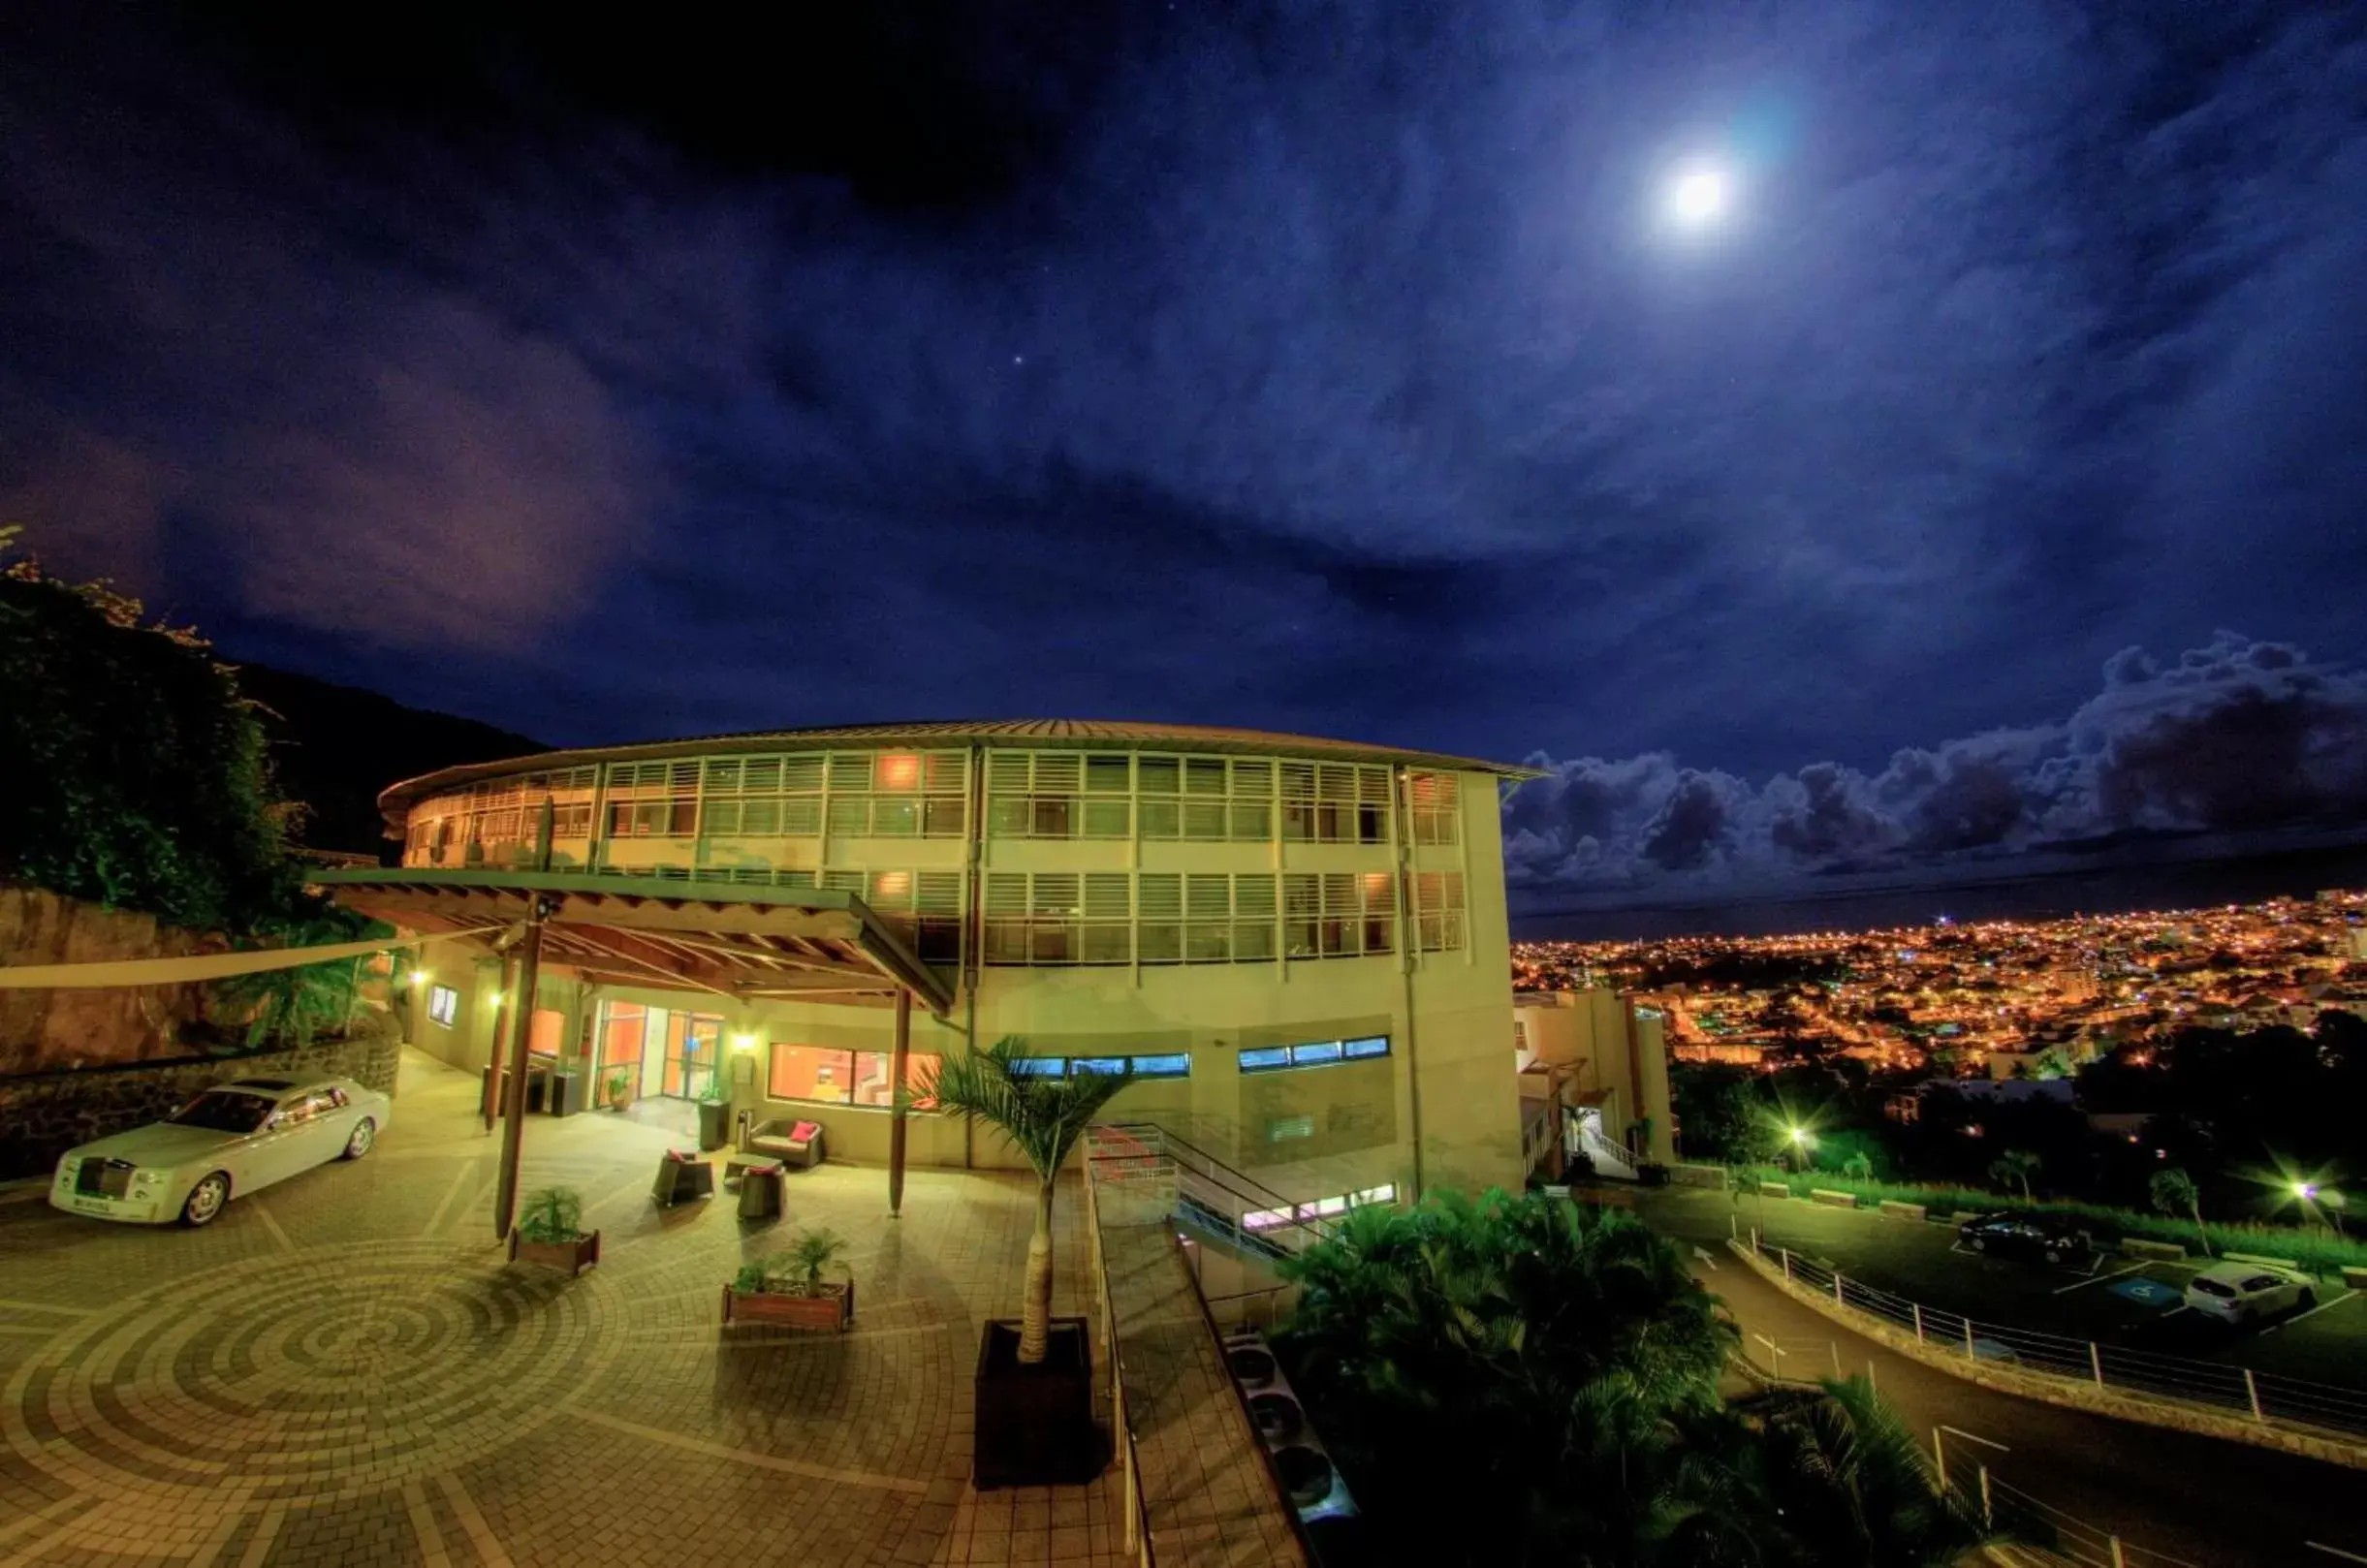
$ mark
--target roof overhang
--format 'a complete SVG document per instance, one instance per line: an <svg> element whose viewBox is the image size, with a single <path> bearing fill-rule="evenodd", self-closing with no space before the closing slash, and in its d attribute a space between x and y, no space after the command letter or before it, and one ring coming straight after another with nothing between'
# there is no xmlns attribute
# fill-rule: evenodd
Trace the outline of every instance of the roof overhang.
<svg viewBox="0 0 2367 1568"><path fill-rule="evenodd" d="M545 900L544 957L606 982L704 991L738 1000L792 1000L889 1006L900 990L941 1019L953 1005L948 985L857 896L836 890L766 887L584 872L400 868L319 870L306 879L348 907L409 929L454 933L484 954L500 953L538 898Z"/></svg>

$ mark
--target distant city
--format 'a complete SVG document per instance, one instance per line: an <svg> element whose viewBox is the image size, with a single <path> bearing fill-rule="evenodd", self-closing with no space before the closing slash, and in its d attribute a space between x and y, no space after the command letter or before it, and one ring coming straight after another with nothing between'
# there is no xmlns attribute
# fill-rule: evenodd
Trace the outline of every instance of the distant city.
<svg viewBox="0 0 2367 1568"><path fill-rule="evenodd" d="M2313 896L2197 909L1922 925L1756 936L1699 935L1628 940L1515 943L1511 956L1518 990L1613 986L1664 1012L1673 1059L1775 1068L1833 1055L1856 1058L1876 1070L1949 1072L2004 1080L2064 1078L2103 1053L2193 1026L2250 1030L2279 1023L2309 1030L2325 1009L2367 1013L2367 892L2327 890Z"/></svg>

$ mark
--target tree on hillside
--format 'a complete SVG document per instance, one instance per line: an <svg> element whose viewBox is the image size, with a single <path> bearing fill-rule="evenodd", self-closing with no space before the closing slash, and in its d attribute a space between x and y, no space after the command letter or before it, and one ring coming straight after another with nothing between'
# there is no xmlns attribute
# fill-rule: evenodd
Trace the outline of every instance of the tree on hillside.
<svg viewBox="0 0 2367 1568"><path fill-rule="evenodd" d="M2149 1183L2149 1200L2158 1211L2173 1217L2191 1217L2196 1228L2198 1243L2205 1257L2213 1256L2199 1205L2199 1191L2192 1176L2183 1169L2171 1168L2155 1172Z"/></svg>
<svg viewBox="0 0 2367 1568"><path fill-rule="evenodd" d="M9 781L10 809L0 813L0 878L150 915L186 927L247 932L298 906L299 879L281 852L288 815L270 789L261 731L228 670L196 634L144 619L142 606L100 583L69 584L51 578L21 554L0 571L0 777ZM13 530L0 530L0 553L11 548Z"/></svg>
<svg viewBox="0 0 2367 1568"><path fill-rule="evenodd" d="M2023 1149L2008 1149L1993 1160L1988 1169L1989 1177L2003 1186L2020 1185L2024 1199L2028 1201L2033 1198L2031 1180L2042 1165L2038 1155Z"/></svg>

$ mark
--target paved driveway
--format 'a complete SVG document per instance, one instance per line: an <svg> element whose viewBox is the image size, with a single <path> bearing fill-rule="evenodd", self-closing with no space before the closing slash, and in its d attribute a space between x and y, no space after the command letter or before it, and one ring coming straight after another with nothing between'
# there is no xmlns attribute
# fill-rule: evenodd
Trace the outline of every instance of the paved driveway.
<svg viewBox="0 0 2367 1568"><path fill-rule="evenodd" d="M899 1222L887 1219L883 1172L836 1166L792 1176L785 1219L743 1229L725 1201L660 1212L647 1199L656 1154L680 1138L606 1113L528 1122L525 1185L570 1184L604 1236L604 1264L575 1280L503 1261L489 1220L496 1143L472 1116L475 1081L416 1054L406 1056L395 1122L363 1162L330 1166L237 1201L205 1232L115 1226L58 1213L37 1201L0 1205L0 1567L151 1561L227 1568L380 1564L660 1565L1026 1563L1100 1568L1120 1562L1116 1488L969 1492L969 1379L981 1317L1016 1310L1031 1208L1026 1184L1004 1176L915 1173ZM861 1297L857 1330L841 1336L719 1327L719 1290L743 1258L776 1250L804 1224L828 1225L849 1239ZM1079 1205L1062 1204L1060 1311L1088 1300Z"/></svg>

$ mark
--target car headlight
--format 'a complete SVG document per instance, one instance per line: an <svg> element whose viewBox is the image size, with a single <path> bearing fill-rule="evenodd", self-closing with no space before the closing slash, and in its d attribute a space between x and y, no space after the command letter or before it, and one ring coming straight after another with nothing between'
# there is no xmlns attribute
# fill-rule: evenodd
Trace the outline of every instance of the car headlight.
<svg viewBox="0 0 2367 1568"><path fill-rule="evenodd" d="M142 1169L135 1172L132 1180L134 1187L148 1187L164 1180L169 1174L163 1171L148 1169Z"/></svg>

